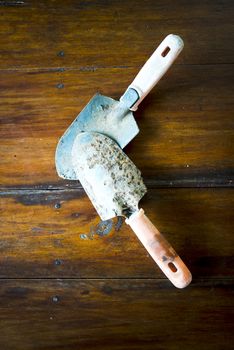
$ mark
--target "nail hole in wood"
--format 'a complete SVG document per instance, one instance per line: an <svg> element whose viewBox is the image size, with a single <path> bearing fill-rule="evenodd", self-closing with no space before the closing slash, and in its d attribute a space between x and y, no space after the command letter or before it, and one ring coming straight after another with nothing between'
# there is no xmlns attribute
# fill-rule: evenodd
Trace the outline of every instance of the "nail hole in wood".
<svg viewBox="0 0 234 350"><path fill-rule="evenodd" d="M56 296L54 296L53 295L52 300L54 303L58 303L59 302L59 298L56 294Z"/></svg>
<svg viewBox="0 0 234 350"><path fill-rule="evenodd" d="M56 259L54 262L55 265L58 266L62 264L62 261L60 259Z"/></svg>
<svg viewBox="0 0 234 350"><path fill-rule="evenodd" d="M63 83L59 83L55 86L59 89L60 89L64 88L64 84Z"/></svg>
<svg viewBox="0 0 234 350"><path fill-rule="evenodd" d="M170 51L170 47L167 46L164 50L161 55L162 57L166 57L166 56L169 52Z"/></svg>
<svg viewBox="0 0 234 350"><path fill-rule="evenodd" d="M57 54L57 56L62 57L66 56L65 55L64 51L59 51Z"/></svg>
<svg viewBox="0 0 234 350"><path fill-rule="evenodd" d="M175 265L171 262L170 263L169 261L168 266L172 272L175 272L173 273L177 272L177 269Z"/></svg>

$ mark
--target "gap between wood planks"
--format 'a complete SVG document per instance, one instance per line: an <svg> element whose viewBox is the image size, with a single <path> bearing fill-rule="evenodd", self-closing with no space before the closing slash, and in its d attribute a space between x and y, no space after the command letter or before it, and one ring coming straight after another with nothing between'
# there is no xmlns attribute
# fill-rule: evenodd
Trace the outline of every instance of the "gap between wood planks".
<svg viewBox="0 0 234 350"><path fill-rule="evenodd" d="M83 277L78 278L64 277L58 278L60 277L32 277L24 278L26 277L19 278L21 277L13 277L7 278L1 276L0 281L40 281L73 282L79 281L90 282L120 281L150 282L161 283L167 287L172 287L171 283L166 277L162 278L136 277L101 277L97 278ZM187 288L193 287L197 287L224 286L232 286L234 283L233 277L228 277L203 277L193 278L191 285ZM175 290L179 290L176 287Z"/></svg>
<svg viewBox="0 0 234 350"><path fill-rule="evenodd" d="M201 180L196 178L192 180L189 179L185 180L174 180L169 182L166 180L161 180L157 181L151 180L143 180L148 190L153 189L181 189L185 188L194 189L201 188L205 189L216 188L234 188L234 181L227 179L221 179L219 180L215 179L211 179ZM32 185L6 186L0 187L0 196L4 196L18 194L27 194L34 193L32 194L41 193L46 193L54 191L68 192L75 191L85 191L80 183L75 184L64 183L66 184L38 184Z"/></svg>
<svg viewBox="0 0 234 350"><path fill-rule="evenodd" d="M55 72L76 71L94 71L104 69L135 69L135 68L139 69L143 66L141 65L109 65L111 66L105 65L102 66L98 65L95 65L91 66L69 67L64 66L60 67L18 67L4 68L0 68L0 72L23 72L28 73L32 72L36 73L47 72ZM215 63L175 63L172 65L177 66L201 66L232 65L234 64L234 62L219 62Z"/></svg>
<svg viewBox="0 0 234 350"><path fill-rule="evenodd" d="M20 6L25 5L25 1L0 1L0 6L10 7L13 6Z"/></svg>

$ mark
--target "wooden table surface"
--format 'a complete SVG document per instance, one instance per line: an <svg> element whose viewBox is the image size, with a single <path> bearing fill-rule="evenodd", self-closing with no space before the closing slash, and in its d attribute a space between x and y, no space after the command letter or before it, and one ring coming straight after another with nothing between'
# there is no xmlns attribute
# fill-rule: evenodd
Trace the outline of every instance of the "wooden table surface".
<svg viewBox="0 0 234 350"><path fill-rule="evenodd" d="M0 346L1 350L145 349L173 350L178 349L233 349L234 338L233 267L233 164L233 116L234 6L233 0L177 1L168 0L120 1L91 0L77 1L38 1L34 0L14 1L0 1L0 160L0 222ZM61 180L56 173L54 159L56 144L64 131L96 92L118 99L144 63L164 37L170 33L180 34L186 47L172 68L142 104L135 115L141 132L124 150L141 170L149 191L141 203L152 220L173 245L192 271L193 283L184 290L177 290L166 280L130 229L120 218L102 224L79 182Z"/></svg>

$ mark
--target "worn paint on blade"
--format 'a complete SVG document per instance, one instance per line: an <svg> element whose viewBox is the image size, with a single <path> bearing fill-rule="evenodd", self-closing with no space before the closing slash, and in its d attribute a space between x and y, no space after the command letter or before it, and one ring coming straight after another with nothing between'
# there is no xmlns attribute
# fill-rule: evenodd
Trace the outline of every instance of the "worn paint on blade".
<svg viewBox="0 0 234 350"><path fill-rule="evenodd" d="M108 97L98 94L96 94L89 102L66 131L60 140L57 146L55 158L56 168L60 177L71 180L78 180L76 173L73 168L71 156L71 152L75 138L80 132L85 131L99 132L108 136L117 142L121 148L125 147L137 134L139 131L138 127L132 113L128 108L124 102L120 102Z"/></svg>

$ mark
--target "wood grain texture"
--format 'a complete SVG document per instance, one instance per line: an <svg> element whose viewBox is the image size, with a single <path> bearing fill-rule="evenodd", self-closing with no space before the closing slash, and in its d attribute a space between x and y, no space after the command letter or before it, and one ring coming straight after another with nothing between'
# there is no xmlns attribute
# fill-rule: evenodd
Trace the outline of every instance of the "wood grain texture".
<svg viewBox="0 0 234 350"><path fill-rule="evenodd" d="M233 162L233 147L234 141L232 116L234 107L233 99L232 72L229 65L209 66L184 66L172 67L167 75L144 101L135 115L140 128L140 133L126 149L128 155L142 171L145 180L158 185L180 186L217 185L226 185L233 186L234 167ZM139 69L99 69L92 72L69 71L15 72L2 72L0 87L2 94L0 113L1 128L0 151L1 158L0 171L1 186L30 186L39 185L45 188L50 183L52 187L69 185L73 187L73 182L60 180L55 170L54 155L58 140L70 124L97 91L115 98L119 98ZM62 83L65 87L57 88Z"/></svg>
<svg viewBox="0 0 234 350"><path fill-rule="evenodd" d="M91 203L84 192L80 190L70 190L66 191L36 191L9 192L2 195L1 204L0 277L79 277L83 278L108 277L135 277L148 278L153 276L160 278L164 277L129 227L125 223L117 232L114 224L107 234L103 236L95 227L100 221ZM191 270L194 279L207 276L211 277L233 277L233 236L232 232L233 200L233 194L227 189L160 189L150 190L141 204L147 214L152 221L171 243ZM93 230L94 234L90 236ZM89 236L80 236L85 234Z"/></svg>
<svg viewBox="0 0 234 350"><path fill-rule="evenodd" d="M175 350L179 349L204 350L231 350L233 346L233 265L233 150L233 66L234 48L232 44L234 5L232 0L213 1L155 0L135 1L106 0L62 1L10 0L0 2L0 279L0 350L43 350L142 349ZM113 222L100 223L95 210L78 182L70 182L59 179L55 171L54 154L58 140L69 125L96 92L118 99L160 42L169 33L180 34L186 45L179 58L159 84L144 101L135 115L141 132L125 150L142 172L149 191L141 204L151 219L176 249L193 273L193 282L186 290L176 290L164 277L130 229L118 219Z"/></svg>
<svg viewBox="0 0 234 350"><path fill-rule="evenodd" d="M166 35L176 32L184 38L187 49L180 61L186 64L200 64L233 63L233 48L230 44L230 37L234 31L233 24L233 0L217 1L179 1L175 3L169 0L123 1L116 0L108 1L103 0L93 1L28 1L23 2L22 6L2 8L0 20L1 34L0 67L4 69L14 69L46 67L58 67L62 65L81 68L103 66L107 67L120 66L139 66L153 51Z"/></svg>
<svg viewBox="0 0 234 350"><path fill-rule="evenodd" d="M14 281L6 280L1 283L0 290L0 304L1 310L0 319L1 333L0 342L1 348L5 350L54 349L132 349L136 350L141 349L176 350L182 348L208 350L232 349L234 339L232 329L233 310L230 306L230 302L234 295L231 282L218 280L209 282L200 281L184 290L170 289L167 281L151 280L124 280L91 280L87 281L67 280L26 280Z"/></svg>

